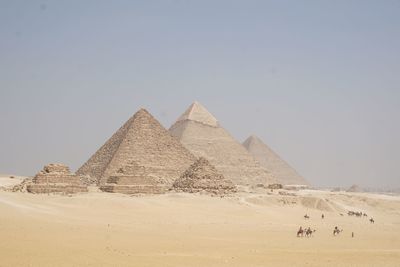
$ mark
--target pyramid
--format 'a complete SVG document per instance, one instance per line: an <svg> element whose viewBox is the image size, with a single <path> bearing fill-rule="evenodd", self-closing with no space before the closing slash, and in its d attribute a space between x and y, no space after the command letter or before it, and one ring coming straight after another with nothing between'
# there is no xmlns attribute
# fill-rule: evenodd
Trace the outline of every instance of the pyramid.
<svg viewBox="0 0 400 267"><path fill-rule="evenodd" d="M239 142L238 142L223 128L219 124L216 118L211 114L198 102L194 102L187 110L175 123L169 130L171 134L177 138L185 147L197 157L204 157L220 172L228 179L239 185L265 184L276 183L275 179L264 169L258 163Z"/></svg>
<svg viewBox="0 0 400 267"><path fill-rule="evenodd" d="M349 188L345 191L347 192L363 192L362 188L359 186L355 184L353 185Z"/></svg>
<svg viewBox="0 0 400 267"><path fill-rule="evenodd" d="M233 182L227 179L221 174L217 170L214 166L212 166L205 158L201 157L193 164L174 182L173 187L175 190L180 191L193 193L196 192L202 192L202 191L220 195L236 192L236 187Z"/></svg>
<svg viewBox="0 0 400 267"><path fill-rule="evenodd" d="M36 174L31 183L27 184L27 191L31 193L70 193L87 192L87 187L82 183L81 178L77 175L70 172L69 167L63 164L50 164L45 166L44 166L43 170Z"/></svg>
<svg viewBox="0 0 400 267"><path fill-rule="evenodd" d="M124 124L83 166L78 169L77 174L90 176L96 178L98 183L103 191L111 192L132 193L160 193L172 185L173 182L197 159L186 149L149 113L145 109L141 109Z"/></svg>
<svg viewBox="0 0 400 267"><path fill-rule="evenodd" d="M256 136L251 136L242 144L249 152L262 166L268 170L283 184L308 185L308 182L301 176L295 170L270 148L265 144Z"/></svg>

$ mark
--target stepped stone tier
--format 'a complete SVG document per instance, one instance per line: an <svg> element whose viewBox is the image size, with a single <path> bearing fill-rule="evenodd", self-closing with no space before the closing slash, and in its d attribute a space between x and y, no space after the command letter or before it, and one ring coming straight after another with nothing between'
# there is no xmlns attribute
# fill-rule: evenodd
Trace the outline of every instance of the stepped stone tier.
<svg viewBox="0 0 400 267"><path fill-rule="evenodd" d="M207 192L220 195L236 192L236 187L233 182L225 178L222 174L218 172L216 168L209 163L204 157L200 157L196 162L189 167L181 176L181 177L174 182L173 186L176 191L180 191L192 193L199 192Z"/></svg>
<svg viewBox="0 0 400 267"><path fill-rule="evenodd" d="M44 166L43 171L41 171L32 179L32 183L27 185L27 191L31 193L70 193L87 192L87 186L83 185L79 176L70 172L69 168L65 165L61 164L51 164Z"/></svg>
<svg viewBox="0 0 400 267"><path fill-rule="evenodd" d="M127 165L120 168L115 175L111 176L107 179L106 183L99 188L103 191L113 193L123 193L127 194L148 193L156 194L163 193L169 188L167 184L162 180L158 177L146 173L145 167L139 165L135 162L128 162Z"/></svg>
<svg viewBox="0 0 400 267"><path fill-rule="evenodd" d="M78 170L77 174L86 175L96 178L102 190L109 192L136 193L159 193L172 186L172 183L197 159L177 140L148 112L144 109L141 109L133 116Z"/></svg>
<svg viewBox="0 0 400 267"><path fill-rule="evenodd" d="M248 138L243 144L243 145L249 152L261 165L272 173L281 183L286 185L290 184L303 185L308 185L309 183L300 175L286 162L277 154L257 137L253 135Z"/></svg>
<svg viewBox="0 0 400 267"><path fill-rule="evenodd" d="M194 102L188 109L175 123L169 130L171 134L177 138L183 145L197 157L204 157L220 172L228 179L239 185L248 185L276 183L275 178L259 165L259 164L240 143L235 140L225 129L220 126L216 118L211 114L198 102Z"/></svg>

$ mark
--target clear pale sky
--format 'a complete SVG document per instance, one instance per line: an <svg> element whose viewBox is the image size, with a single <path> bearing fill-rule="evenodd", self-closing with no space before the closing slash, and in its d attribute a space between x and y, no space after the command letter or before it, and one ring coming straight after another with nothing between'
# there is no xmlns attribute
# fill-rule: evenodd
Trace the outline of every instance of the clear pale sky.
<svg viewBox="0 0 400 267"><path fill-rule="evenodd" d="M400 1L121 1L0 1L0 173L33 175L47 163L62 162L76 170L132 115L141 107L146 107L167 129L195 99L203 104L240 143L251 134L256 134L316 186L348 186L354 183L365 186L400 186Z"/></svg>

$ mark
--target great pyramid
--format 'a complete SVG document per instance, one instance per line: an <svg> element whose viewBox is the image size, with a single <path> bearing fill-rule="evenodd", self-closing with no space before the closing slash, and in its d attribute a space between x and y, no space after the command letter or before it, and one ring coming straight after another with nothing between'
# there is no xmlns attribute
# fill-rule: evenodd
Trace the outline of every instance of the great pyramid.
<svg viewBox="0 0 400 267"><path fill-rule="evenodd" d="M219 124L216 118L211 114L198 102L194 102L187 110L175 123L169 130L171 134L177 138L185 147L197 157L204 157L219 171L228 179L232 180L235 184L242 185L248 185L276 183L276 180L264 169L258 163L239 142L238 142L223 128Z"/></svg>
<svg viewBox="0 0 400 267"><path fill-rule="evenodd" d="M222 174L218 172L216 168L209 163L205 158L201 157L193 164L174 182L173 186L175 190L179 191L188 192L192 193L205 191L214 194L222 195L224 194L236 192L236 187L233 182L225 178Z"/></svg>
<svg viewBox="0 0 400 267"><path fill-rule="evenodd" d="M188 150L183 147L181 143L177 140L149 113L145 109L141 109L132 117L77 171L77 174L90 176L97 179L98 183L104 191L112 192L135 193L152 193L161 192L172 185L173 181L177 179L196 159Z"/></svg>
<svg viewBox="0 0 400 267"><path fill-rule="evenodd" d="M308 185L308 182L301 176L286 162L270 148L265 144L259 138L255 136L251 136L242 144L249 152L262 166L268 170L283 184Z"/></svg>

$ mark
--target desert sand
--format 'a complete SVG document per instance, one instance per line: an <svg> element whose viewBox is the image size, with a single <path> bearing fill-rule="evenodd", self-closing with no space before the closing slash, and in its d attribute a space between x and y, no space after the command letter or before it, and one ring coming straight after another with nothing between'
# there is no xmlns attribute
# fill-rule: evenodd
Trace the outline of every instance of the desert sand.
<svg viewBox="0 0 400 267"><path fill-rule="evenodd" d="M57 195L18 193L0 191L0 250L1 266L400 266L400 197L359 193L330 192L307 190L297 192L274 190L274 192L260 190L252 193L237 193L223 198L200 194L172 193L153 195L132 196L113 193L90 192L73 195ZM296 233L300 225L317 230L311 238L297 238ZM359 218L348 216L346 210L363 211L376 220L372 225L366 217ZM331 230L336 226L344 231L334 238ZM307 220L303 218L306 213L311 217ZM325 219L320 219L323 212Z"/></svg>

